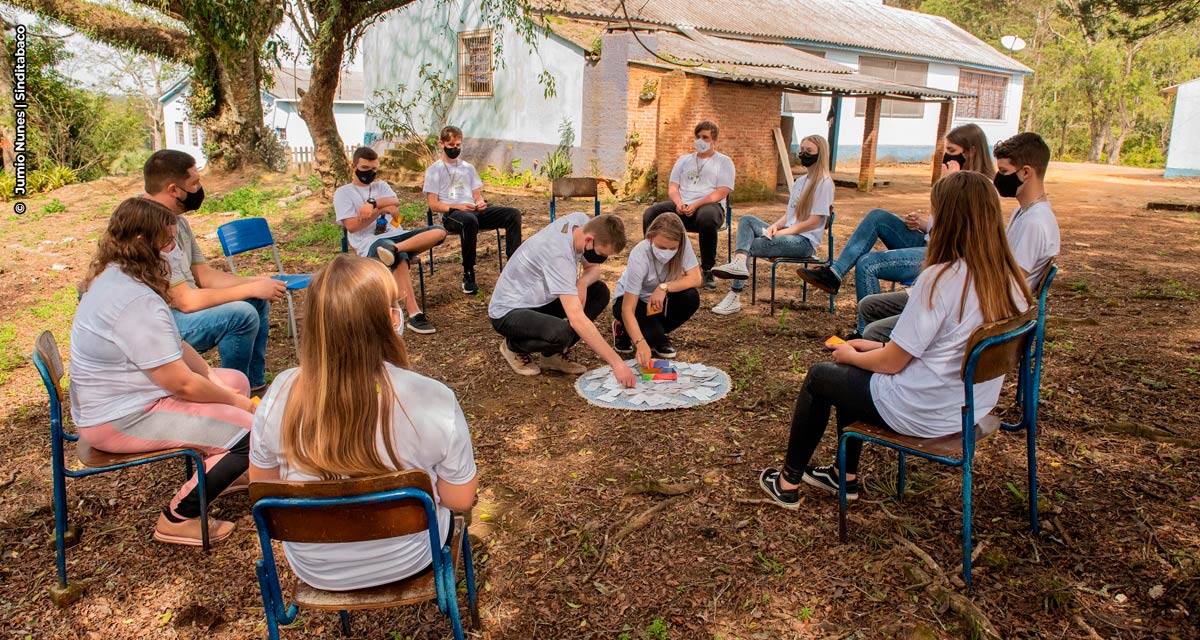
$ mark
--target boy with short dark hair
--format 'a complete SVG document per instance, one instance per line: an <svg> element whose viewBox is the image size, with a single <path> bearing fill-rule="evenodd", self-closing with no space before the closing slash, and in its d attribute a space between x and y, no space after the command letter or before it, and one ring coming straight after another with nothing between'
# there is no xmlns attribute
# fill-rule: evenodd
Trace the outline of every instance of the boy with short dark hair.
<svg viewBox="0 0 1200 640"><path fill-rule="evenodd" d="M521 212L514 208L488 205L482 197L483 184L473 164L459 158L462 149L463 133L458 127L446 126L440 131L439 142L442 157L425 171L424 190L431 211L442 215L442 225L450 232L460 235L463 267L462 292L471 296L478 293L474 270L477 254L477 237L480 230L505 229L506 257L510 259L522 242L521 229Z"/></svg>
<svg viewBox="0 0 1200 640"><path fill-rule="evenodd" d="M570 359L570 349L582 338L612 369L617 380L629 388L637 382L634 372L608 343L593 323L609 304L609 289L600 279L600 263L623 250L626 243L624 225L616 215L603 215L591 219L586 213L573 213L559 218L534 235L520 247L505 266L497 282L488 310L493 327L504 337L500 345L501 355L518 375L538 375L543 370L553 370L574 375L584 373L587 368Z"/></svg>
<svg viewBox="0 0 1200 640"><path fill-rule="evenodd" d="M358 147L352 155L353 181L338 188L334 195L334 208L337 221L346 229L348 242L358 255L377 259L391 269L402 297L408 317L406 327L416 333L431 334L437 331L419 306L413 291L409 271L409 259L441 243L447 235L442 227L428 226L408 231L402 230L398 198L388 183L376 178L379 165L378 154L370 147Z"/></svg>

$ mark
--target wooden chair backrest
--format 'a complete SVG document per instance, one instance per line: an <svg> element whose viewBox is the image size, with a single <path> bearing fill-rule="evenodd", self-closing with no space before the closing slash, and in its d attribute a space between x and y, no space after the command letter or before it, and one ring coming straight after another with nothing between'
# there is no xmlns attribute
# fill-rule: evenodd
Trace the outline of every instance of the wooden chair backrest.
<svg viewBox="0 0 1200 640"><path fill-rule="evenodd" d="M264 515L270 538L281 541L315 543L355 542L387 538L421 532L428 528L425 509L419 500L403 499L383 503L337 506L333 507L269 508ZM250 498L253 503L267 497L292 498L329 498L355 496L402 488L415 488L434 496L430 476L423 470L406 470L375 476L343 480L304 482L276 480L250 483Z"/></svg>
<svg viewBox="0 0 1200 640"><path fill-rule="evenodd" d="M566 177L564 178L557 178L552 181L552 198L589 197L598 197L597 182L595 178L580 178Z"/></svg>
<svg viewBox="0 0 1200 640"><path fill-rule="evenodd" d="M54 389L60 399L62 398L61 381L65 373L63 361L55 339L52 333L48 330L42 332L35 341L35 350L38 355L49 371Z"/></svg>
<svg viewBox="0 0 1200 640"><path fill-rule="evenodd" d="M1044 268L1044 270L1039 280L1037 288L1030 293L1038 300L1043 299L1051 277L1055 267L1055 260L1052 259Z"/></svg>
<svg viewBox="0 0 1200 640"><path fill-rule="evenodd" d="M1016 369L1028 342L1025 336L1018 336L1010 340L992 345L984 349L977 362L974 379L975 383L986 381L1006 374ZM981 325L974 330L968 340L960 373L965 382L966 367L969 356L979 343L989 338L1005 334L1037 319L1038 307L1033 303L1027 310L1016 316L994 322ZM1034 327L1030 327L1026 336L1032 333Z"/></svg>

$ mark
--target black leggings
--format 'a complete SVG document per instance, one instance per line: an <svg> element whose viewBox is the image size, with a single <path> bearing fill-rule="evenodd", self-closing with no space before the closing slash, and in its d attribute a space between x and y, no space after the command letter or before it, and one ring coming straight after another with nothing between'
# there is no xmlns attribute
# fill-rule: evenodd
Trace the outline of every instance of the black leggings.
<svg viewBox="0 0 1200 640"><path fill-rule="evenodd" d="M690 319L699 308L700 296L696 288L666 294L666 309L661 313L647 316L647 304L639 299L635 311L635 316L644 338L651 349L660 349L665 346L669 334ZM612 311L614 318L624 323L623 311L624 295L614 299Z"/></svg>
<svg viewBox="0 0 1200 640"><path fill-rule="evenodd" d="M784 479L794 484L799 482L826 430L832 408L837 407L836 419L839 437L845 427L859 421L885 428L889 428L876 409L870 389L871 372L853 366L829 362L820 362L809 369L795 404L783 475ZM846 445L846 474L856 474L863 442L853 438Z"/></svg>

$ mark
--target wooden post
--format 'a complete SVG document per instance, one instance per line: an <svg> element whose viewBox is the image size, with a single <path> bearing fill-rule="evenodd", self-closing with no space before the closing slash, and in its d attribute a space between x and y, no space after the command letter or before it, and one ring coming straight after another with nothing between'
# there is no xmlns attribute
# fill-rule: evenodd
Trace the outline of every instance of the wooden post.
<svg viewBox="0 0 1200 640"><path fill-rule="evenodd" d="M786 188L790 191L794 184L794 179L791 168L789 155L787 146L782 133L781 128L774 128L773 131L781 172L786 182Z"/></svg>
<svg viewBox="0 0 1200 640"><path fill-rule="evenodd" d="M860 173L858 183L858 189L863 192L869 192L873 189L881 111L882 95L873 95L867 98L862 149L860 161Z"/></svg>
<svg viewBox="0 0 1200 640"><path fill-rule="evenodd" d="M937 136L934 153L932 159L932 171L931 184L935 183L941 178L943 169L942 156L945 151L945 137L948 132L952 118L953 112L953 103L950 99L941 103L940 114L938 123ZM990 150L985 150L985 152L990 152Z"/></svg>

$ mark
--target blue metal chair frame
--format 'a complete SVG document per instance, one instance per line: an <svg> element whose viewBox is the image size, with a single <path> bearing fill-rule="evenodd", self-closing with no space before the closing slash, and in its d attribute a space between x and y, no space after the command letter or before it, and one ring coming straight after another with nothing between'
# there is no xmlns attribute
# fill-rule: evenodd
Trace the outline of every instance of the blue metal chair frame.
<svg viewBox="0 0 1200 640"><path fill-rule="evenodd" d="M504 252L502 238L502 229L495 229L497 242L497 249L498 267L501 271L503 267ZM431 277L434 271L434 265L433 248L429 248L429 268ZM450 228L445 225L445 214L440 214L442 217L442 226L449 235L460 235L460 233L451 232ZM432 209L427 208L427 222L428 226L434 226Z"/></svg>
<svg viewBox="0 0 1200 640"><path fill-rule="evenodd" d="M550 202L550 222L554 222L556 218L556 199L552 191ZM600 204L598 194L598 188L596 192L593 196L594 213L593 217L598 217L600 214Z"/></svg>
<svg viewBox="0 0 1200 640"><path fill-rule="evenodd" d="M338 507L356 505L371 505L403 500L417 500L423 505L427 521L438 608L440 612L450 618L455 640L465 640L458 605L451 546L441 544L436 509L432 497L418 488L407 487L361 495L332 498L291 498L265 497L256 501L252 509L263 557L256 562L256 572L264 605L269 640L279 640L279 624L288 625L294 621L300 609L295 604L285 605L265 515L266 510L276 508L293 509ZM478 628L476 589L468 531L462 531L462 552L469 605L473 624ZM343 630L349 635L349 616L347 611L339 611Z"/></svg>
<svg viewBox="0 0 1200 640"><path fill-rule="evenodd" d="M971 586L972 524L972 464L976 442L976 426L974 396L975 371L981 356L990 347L1021 338L1027 341L1021 350L1018 385L1027 389L1022 399L1022 412L1029 424L1030 444L1032 449L1036 422L1038 391L1035 387L1030 387L1033 370L1031 366L1031 344L1038 324L1037 320L1030 320L1002 334L986 338L978 342L968 355L962 374L965 404L962 409L962 457L936 455L877 438L854 430L855 425L848 426L840 437L837 458L839 477L839 535L842 542L846 541L846 522L847 506L845 472L846 442L852 438L881 445L896 450L899 455L897 487L899 499L903 498L906 481L906 455L910 454L946 465L961 468L963 475L963 502L962 525L963 551L963 579L967 586ZM1031 464L1030 509L1036 510L1036 477ZM1036 533L1037 511L1032 511L1031 518Z"/></svg>
<svg viewBox="0 0 1200 640"><path fill-rule="evenodd" d="M279 273L271 278L285 283L288 303L289 333L293 339L295 351L299 357L298 333L295 318L293 291L307 289L313 274L287 274L284 270L274 239L266 219L258 217L240 219L222 225L218 228L217 233L223 252L227 259L231 273L237 274L233 256L265 247L270 248Z"/></svg>
<svg viewBox="0 0 1200 640"><path fill-rule="evenodd" d="M834 211L831 207L826 227L827 231L827 255L826 259L820 259L815 256L800 258L762 256L762 259L771 260L771 284L770 315L774 316L776 297L777 267L782 264L824 265L829 266L833 264L834 258L834 245L833 226L835 215ZM755 304L757 284L757 263L760 256L751 256L752 281L751 304ZM802 302L807 302L807 282L802 281ZM829 313L834 314L835 296L831 294L829 298Z"/></svg>
<svg viewBox="0 0 1200 640"><path fill-rule="evenodd" d="M183 458L185 463L185 480L191 477L194 463L196 470L201 513L202 545L206 552L210 548L207 516L208 510L204 454L194 449L176 449L148 452L143 456L117 464L73 470L64 465L64 441L77 442L79 435L66 433L63 426L61 395L59 384L64 372L59 350L51 332L45 331L38 337L32 358L47 392L49 399L55 529L56 565L58 576L58 585L49 588L51 598L59 607L68 605L81 597L83 590L78 584L68 584L65 549L78 543L82 536L82 527L69 527L66 490L66 478L80 478L175 458Z"/></svg>
<svg viewBox="0 0 1200 640"><path fill-rule="evenodd" d="M426 306L426 292L423 266L421 264L421 258L418 256L412 256L409 261L416 261L418 269L419 282L421 301L421 309L424 310ZM349 253L348 234L344 226L341 241L341 253ZM432 277L432 260L431 258L430 274Z"/></svg>

